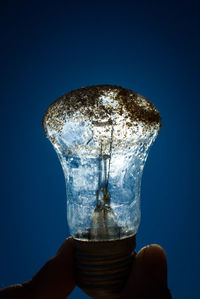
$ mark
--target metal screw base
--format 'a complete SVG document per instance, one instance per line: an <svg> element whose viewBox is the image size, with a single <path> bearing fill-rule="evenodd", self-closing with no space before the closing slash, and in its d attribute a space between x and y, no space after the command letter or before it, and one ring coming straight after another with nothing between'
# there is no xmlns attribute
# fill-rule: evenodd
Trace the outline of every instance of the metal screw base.
<svg viewBox="0 0 200 299"><path fill-rule="evenodd" d="M114 299L118 298L130 273L131 265L134 257L135 243L135 235L121 240L109 241L82 241L75 239L76 249L76 283L86 294L95 299L104 298Z"/></svg>

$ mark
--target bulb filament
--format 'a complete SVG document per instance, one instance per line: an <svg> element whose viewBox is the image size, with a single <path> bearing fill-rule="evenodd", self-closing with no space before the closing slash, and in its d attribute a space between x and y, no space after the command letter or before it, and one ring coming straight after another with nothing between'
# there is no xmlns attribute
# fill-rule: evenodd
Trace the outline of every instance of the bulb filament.
<svg viewBox="0 0 200 299"><path fill-rule="evenodd" d="M109 179L111 162L112 150L113 127L111 133L111 140L110 145L109 154L103 154L103 145L101 141L101 149L99 157L99 180L97 192L97 197L96 206L92 215L91 224L91 229L90 231L91 239L100 240L106 240L118 238L120 237L120 230L117 224L117 218L113 210L110 206L110 200L111 202L110 194L108 188Z"/></svg>

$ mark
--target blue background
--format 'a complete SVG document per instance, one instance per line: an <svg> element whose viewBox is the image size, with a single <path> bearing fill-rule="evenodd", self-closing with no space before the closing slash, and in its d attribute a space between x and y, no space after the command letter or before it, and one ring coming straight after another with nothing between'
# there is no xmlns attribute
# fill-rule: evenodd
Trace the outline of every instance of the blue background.
<svg viewBox="0 0 200 299"><path fill-rule="evenodd" d="M1 6L1 54L0 58L1 86L1 111L0 122L1 126L0 231L0 288L30 279L49 258L53 256L62 242L69 234L66 218L65 189L64 177L56 154L44 135L41 122L44 113L50 103L63 94L83 86L98 84L114 84L129 88L149 98L159 110L163 120L163 127L151 150L143 174L141 201L142 219L137 238L137 250L146 244L159 243L165 248L168 259L169 286L174 298L199 298L199 271L200 267L199 252L200 248L199 203L199 89L200 46L199 37L200 32L199 15L200 11L198 1L103 1L62 1L6 1ZM77 287L69 298L88 298Z"/></svg>

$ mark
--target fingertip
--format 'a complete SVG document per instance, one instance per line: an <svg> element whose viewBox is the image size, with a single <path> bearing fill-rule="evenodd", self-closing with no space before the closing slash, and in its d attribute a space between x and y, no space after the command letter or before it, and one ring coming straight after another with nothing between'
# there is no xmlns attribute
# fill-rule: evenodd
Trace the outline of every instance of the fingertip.
<svg viewBox="0 0 200 299"><path fill-rule="evenodd" d="M47 262L37 274L33 277L28 286L27 290L31 291L35 295L31 298L43 299L44 298L65 298L71 293L75 286L74 271L74 243L71 237L65 240L59 249L56 255Z"/></svg>
<svg viewBox="0 0 200 299"><path fill-rule="evenodd" d="M148 259L148 261L152 261L152 263L157 262L162 262L166 263L167 261L167 259L165 251L160 245L156 244L152 244L144 247L137 253L137 257L138 259L143 258Z"/></svg>
<svg viewBox="0 0 200 299"><path fill-rule="evenodd" d="M150 276L154 281L162 281L162 283L167 283L167 259L165 251L160 245L156 244L152 244L145 247L140 250L136 257L137 264L138 262L143 272L146 276Z"/></svg>
<svg viewBox="0 0 200 299"><path fill-rule="evenodd" d="M165 293L168 294L166 298L167 298L171 298L167 286L167 261L166 254L164 250L161 246L156 244L152 244L144 247L139 251L135 257L132 267L131 273L128 280L126 285L121 295L121 298L132 298L134 293L134 298L164 298L166 297L163 297ZM149 297L151 293L155 295L160 292L161 296Z"/></svg>
<svg viewBox="0 0 200 299"><path fill-rule="evenodd" d="M75 246L73 238L71 236L65 239L65 240L60 247L57 252L56 255L57 256L64 254L67 252L73 253L73 252L75 248Z"/></svg>

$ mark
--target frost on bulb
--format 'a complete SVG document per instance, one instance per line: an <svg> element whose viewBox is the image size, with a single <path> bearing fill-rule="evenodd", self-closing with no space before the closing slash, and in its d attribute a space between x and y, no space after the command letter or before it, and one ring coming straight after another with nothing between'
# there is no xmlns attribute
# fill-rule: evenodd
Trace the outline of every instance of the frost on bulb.
<svg viewBox="0 0 200 299"><path fill-rule="evenodd" d="M140 187L143 168L148 154L148 149L156 137L161 126L160 116L153 104L143 97L130 90L110 85L101 85L74 90L55 101L47 110L43 120L43 125L47 136L53 145L58 155L63 169L66 182L67 206L67 216L70 232L74 238L82 240L116 240L125 238L136 234L140 220Z"/></svg>

